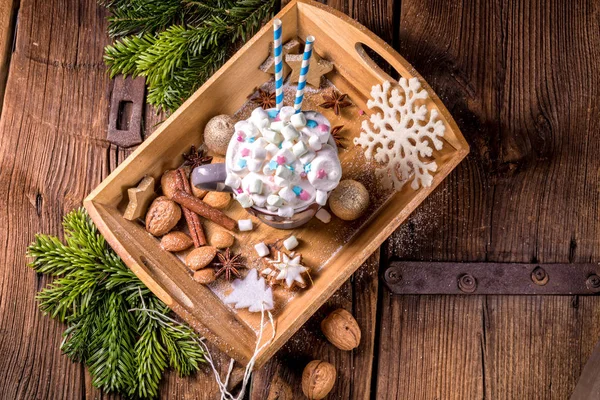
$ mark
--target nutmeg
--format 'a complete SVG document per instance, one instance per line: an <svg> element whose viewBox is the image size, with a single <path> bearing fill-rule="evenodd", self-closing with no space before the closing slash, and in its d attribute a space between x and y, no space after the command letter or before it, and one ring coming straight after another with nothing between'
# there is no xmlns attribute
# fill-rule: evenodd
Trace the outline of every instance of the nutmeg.
<svg viewBox="0 0 600 400"><path fill-rule="evenodd" d="M336 370L334 366L327 362L319 360L313 360L305 366L302 376L302 391L307 398L316 400L325 398L334 386L336 378Z"/></svg>
<svg viewBox="0 0 600 400"><path fill-rule="evenodd" d="M176 231L178 232L171 232L162 237L160 245L162 249L168 251L173 252L177 252L185 250L193 245L193 241L188 235L183 232Z"/></svg>
<svg viewBox="0 0 600 400"><path fill-rule="evenodd" d="M216 256L217 250L215 247L209 246L205 246L194 249L187 256L185 261L187 266L191 269L195 271L199 270L206 267L214 258Z"/></svg>
<svg viewBox="0 0 600 400"><path fill-rule="evenodd" d="M155 236L161 236L167 233L172 229L173 229L181 217L181 210L178 204L164 196L160 196L153 201L148 210L145 221L146 229L148 232Z"/></svg>
<svg viewBox="0 0 600 400"><path fill-rule="evenodd" d="M230 247L233 245L235 239L233 235L223 230L218 230L210 236L210 244L218 249L222 249Z"/></svg>
<svg viewBox="0 0 600 400"><path fill-rule="evenodd" d="M215 208L220 210L224 209L228 207L231 201L231 196L229 193L221 192L209 192L204 196L203 201L207 204Z"/></svg>
<svg viewBox="0 0 600 400"><path fill-rule="evenodd" d="M194 273L193 278L196 282L198 282L202 284L208 284L216 280L216 274L214 269L210 268L206 268L197 271Z"/></svg>
<svg viewBox="0 0 600 400"><path fill-rule="evenodd" d="M348 311L340 308L330 313L321 323L321 328L325 336L333 345L342 350L351 350L359 346L361 335L361 331L356 320Z"/></svg>

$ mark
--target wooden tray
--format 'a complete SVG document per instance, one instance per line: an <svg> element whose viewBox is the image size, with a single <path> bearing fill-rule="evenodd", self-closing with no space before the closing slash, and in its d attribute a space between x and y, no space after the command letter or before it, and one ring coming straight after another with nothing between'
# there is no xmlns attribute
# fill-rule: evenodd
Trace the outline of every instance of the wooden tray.
<svg viewBox="0 0 600 400"><path fill-rule="evenodd" d="M283 41L312 34L316 37L314 51L334 63L335 68L327 77L339 90L348 94L356 106L345 109L341 118L324 111L334 125L344 124L348 148L340 152L345 177L360 180L371 192L372 206L364 218L348 223L335 218L326 225L315 219L306 226L292 231L278 231L254 220L256 228L253 232L236 233L236 252L242 252L252 267L257 261L252 245L260 241L286 237L293 232L301 241L300 251L314 281L305 291L290 294L284 290L275 290L277 307L274 311L276 323L276 338L258 356L256 365L260 366L270 358L381 244L434 189L468 153L468 146L451 116L432 90L406 61L383 41L347 16L318 3L302 0L288 4L277 16L283 21ZM219 114L240 114L248 95L272 78L258 69L267 56L269 44L272 40L271 23L267 25L241 49L147 140L85 199L84 205L102 233L112 247L139 278L174 311L223 351L243 364L248 362L256 345L259 317L244 310L240 311L223 304L219 297L220 289L203 286L193 281L188 270L176 256L160 249L158 240L148 234L140 224L122 219L127 188L134 186L147 174L159 178L163 171L177 167L182 161L181 155L192 145L201 144L203 128L210 118ZM430 96L428 107L437 108L446 127L443 150L433 154L438 166L432 187L413 190L408 183L401 192L384 193L374 177L374 167L365 161L362 148L352 145L352 138L359 136L360 119L369 118L366 103L373 85L393 79L384 73L365 53L363 45L369 46L405 78L418 77ZM235 203L226 212L235 219L248 218L248 214ZM307 94L305 110L317 101ZM205 223L208 236L214 227L211 223ZM268 327L263 340L270 338L271 333ZM366 115L360 116L359 110L366 110Z"/></svg>

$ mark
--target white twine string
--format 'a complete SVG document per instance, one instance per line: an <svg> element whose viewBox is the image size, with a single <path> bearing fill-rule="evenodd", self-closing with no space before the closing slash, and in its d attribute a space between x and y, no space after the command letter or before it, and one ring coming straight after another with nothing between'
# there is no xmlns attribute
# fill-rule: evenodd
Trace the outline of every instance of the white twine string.
<svg viewBox="0 0 600 400"><path fill-rule="evenodd" d="M264 321L265 311L263 302L261 309L261 319L260 328L254 352L245 369L244 376L242 382L242 386L237 396L235 396L228 391L227 387L232 373L235 361L232 357L224 382L222 381L214 363L210 352L204 341L204 337L197 339L194 336L193 340L202 348L205 353L205 357L212 370L221 395L221 400L241 400L245 393L248 382L258 355L262 350L274 340L276 333L275 325L272 313L268 310L267 312L272 328L272 337L259 348L264 330ZM146 305L140 290L139 291L142 304L142 308L135 308L128 310L129 312L138 311L145 312L151 318L160 322L166 320L178 326L184 326L183 324L157 311L146 308ZM187 333L176 327L172 328L183 334Z"/></svg>

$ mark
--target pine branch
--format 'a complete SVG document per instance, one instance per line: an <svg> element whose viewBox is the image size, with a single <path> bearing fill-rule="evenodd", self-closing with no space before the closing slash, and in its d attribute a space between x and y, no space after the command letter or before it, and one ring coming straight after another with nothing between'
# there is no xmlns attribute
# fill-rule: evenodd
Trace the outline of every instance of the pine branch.
<svg viewBox="0 0 600 400"><path fill-rule="evenodd" d="M126 6L112 7L112 16L108 18L109 24L108 32L111 37L120 37L133 34L142 35L146 33L155 33L160 31L173 24L182 23L184 19L186 8L180 0L130 0Z"/></svg>
<svg viewBox="0 0 600 400"><path fill-rule="evenodd" d="M105 49L105 61L112 76L119 74L138 76L145 76L148 87L148 103L155 105L159 109L173 111L224 63L226 55L232 44L240 40L245 40L254 34L266 19L272 15L274 0L207 1L193 0L185 2L185 23L172 25L158 33L148 33L138 36L126 36ZM155 1L153 0L129 0L133 1ZM140 23L140 29L146 26Z"/></svg>
<svg viewBox="0 0 600 400"><path fill-rule="evenodd" d="M154 296L109 247L85 211L81 209L70 213L64 217L65 245L57 237L38 235L28 249L28 255L34 259L29 265L37 272L53 275L57 278L38 294L40 309L51 316L67 323L61 350L74 361L85 362L90 369L93 384L107 391L116 391L142 398L156 397L163 371L169 365L184 375L196 371L204 360L204 352L197 346L193 347L197 337L191 328L175 328L166 322L157 322L143 313L134 314L128 310L144 306L163 316L169 313L167 306Z"/></svg>

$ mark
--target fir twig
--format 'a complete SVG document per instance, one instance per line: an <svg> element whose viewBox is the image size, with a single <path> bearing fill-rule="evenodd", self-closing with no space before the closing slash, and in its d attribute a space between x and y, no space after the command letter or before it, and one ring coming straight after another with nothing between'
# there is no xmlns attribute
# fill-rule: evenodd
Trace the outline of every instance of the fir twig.
<svg viewBox="0 0 600 400"><path fill-rule="evenodd" d="M85 211L81 208L66 215L64 221L65 243L52 236L38 235L28 250L28 256L32 258L30 265L36 272L55 276L55 280L38 294L41 310L51 316L67 323L61 350L74 361L83 362L89 367L93 385L108 391L114 391L141 398L156 398L163 371L170 365L182 375L187 375L197 370L200 363L205 361L203 350L197 346L198 337L190 327L176 328L169 322L160 323L143 313L134 314L129 311L141 306L167 318L169 311L166 305L153 295L108 246Z"/></svg>

